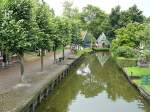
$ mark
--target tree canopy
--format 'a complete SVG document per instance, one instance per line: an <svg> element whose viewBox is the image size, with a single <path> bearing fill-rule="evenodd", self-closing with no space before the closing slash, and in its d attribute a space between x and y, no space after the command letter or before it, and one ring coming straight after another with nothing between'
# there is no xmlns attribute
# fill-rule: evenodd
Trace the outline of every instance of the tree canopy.
<svg viewBox="0 0 150 112"><path fill-rule="evenodd" d="M84 7L81 15L81 19L84 25L86 30L87 30L93 34L95 38L99 38L98 37L102 32L106 32L106 30L108 27L108 16L105 12L101 10L97 7L95 6L89 5L85 7Z"/></svg>
<svg viewBox="0 0 150 112"><path fill-rule="evenodd" d="M109 36L111 37L109 38L115 38L116 34L115 36L115 30L116 30L123 27L127 26L129 23L133 23L135 22L140 23L144 23L145 19L145 18L141 10L138 9L136 5L134 5L127 10L122 11L120 6L118 6L114 8L112 8L112 10L109 16L109 22L110 26L108 32L107 31L108 35Z"/></svg>
<svg viewBox="0 0 150 112"><path fill-rule="evenodd" d="M65 1L63 4L63 14L60 16L56 16L53 9L50 8L46 2L38 0L0 0L0 49L4 51L6 50L11 53L19 55L22 59L25 52L28 51L42 50L43 53L45 49L46 50L53 50L55 55L56 50L61 47L64 49L65 46L73 44L78 45L82 43L81 32L87 32L91 35L89 40L96 40L103 31L109 39L113 40L112 45L113 50L117 50L120 47L126 47L124 51L128 49L134 49L138 47L141 41L145 41L146 45L148 45L148 41L146 42L149 38L149 19L144 16L141 10L135 5L131 7L127 10L121 10L120 6L113 8L110 14L107 14L102 10L98 7L91 5L87 5L81 12L78 8L74 7L73 2L69 1Z"/></svg>
<svg viewBox="0 0 150 112"><path fill-rule="evenodd" d="M120 29L116 30L116 38L117 39L113 40L113 44L117 45L114 47L119 46L127 46L135 48L139 46L141 40L142 41L144 39L143 36L142 36L138 33L144 30L144 26L143 24L135 23L131 23L127 25L127 26Z"/></svg>
<svg viewBox="0 0 150 112"><path fill-rule="evenodd" d="M120 54L120 56L127 56L127 54L130 58L130 56L133 57L135 55L133 49L138 49L140 45L140 44L144 39L143 33L142 33L144 30L144 25L139 23L130 23L125 27L121 28L115 31L116 35L116 40L115 38L112 42L112 50L116 53ZM122 54L123 53L125 54Z"/></svg>

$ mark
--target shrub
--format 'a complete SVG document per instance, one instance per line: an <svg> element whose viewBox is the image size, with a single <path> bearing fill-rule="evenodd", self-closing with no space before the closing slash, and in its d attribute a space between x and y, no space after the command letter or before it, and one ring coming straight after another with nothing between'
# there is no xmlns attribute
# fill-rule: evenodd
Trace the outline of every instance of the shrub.
<svg viewBox="0 0 150 112"><path fill-rule="evenodd" d="M114 50L114 54L117 56L121 57L132 58L136 56L136 52L134 51L135 50L130 47L126 46L120 46L122 47L118 47L118 48Z"/></svg>
<svg viewBox="0 0 150 112"><path fill-rule="evenodd" d="M150 61L150 50L144 50L143 53L144 57L149 61Z"/></svg>

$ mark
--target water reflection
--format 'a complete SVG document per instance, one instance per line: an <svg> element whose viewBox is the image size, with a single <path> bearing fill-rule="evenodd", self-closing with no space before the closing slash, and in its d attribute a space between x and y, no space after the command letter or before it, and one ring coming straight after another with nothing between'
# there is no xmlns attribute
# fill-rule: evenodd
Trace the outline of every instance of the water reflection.
<svg viewBox="0 0 150 112"><path fill-rule="evenodd" d="M103 67L106 62L107 62L110 57L110 53L108 52L99 52L95 54L97 55L96 56L98 60L102 67Z"/></svg>
<svg viewBox="0 0 150 112"><path fill-rule="evenodd" d="M118 68L114 62L111 58L103 64L103 68L101 65L97 56L102 54L95 54L97 55L93 55L87 56L87 57L78 68L71 72L69 76L65 79L63 83L56 88L53 92L38 108L37 112L150 112L150 103L144 101L130 85L126 80L123 75L122 72L120 72ZM87 68L91 71L86 74L82 75L85 68ZM83 72L80 76L77 72L79 70ZM108 53L107 54L110 56Z"/></svg>
<svg viewBox="0 0 150 112"><path fill-rule="evenodd" d="M81 65L77 71L77 73L76 71L77 75L81 75L85 76L91 73L91 71L89 67L89 64L85 65L84 63L82 64Z"/></svg>

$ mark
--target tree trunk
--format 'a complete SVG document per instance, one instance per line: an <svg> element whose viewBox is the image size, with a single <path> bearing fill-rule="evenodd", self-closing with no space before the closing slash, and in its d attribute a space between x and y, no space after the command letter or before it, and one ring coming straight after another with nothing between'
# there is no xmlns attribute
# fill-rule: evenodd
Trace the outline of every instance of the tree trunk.
<svg viewBox="0 0 150 112"><path fill-rule="evenodd" d="M54 63L56 63L56 49L54 49Z"/></svg>
<svg viewBox="0 0 150 112"><path fill-rule="evenodd" d="M24 80L24 62L23 55L18 54L18 56L20 67L21 79L23 82Z"/></svg>
<svg viewBox="0 0 150 112"><path fill-rule="evenodd" d="M93 45L93 41L91 39L91 47L90 45L91 49Z"/></svg>
<svg viewBox="0 0 150 112"><path fill-rule="evenodd" d="M54 63L56 63L56 48L57 47L53 46L54 58Z"/></svg>
<svg viewBox="0 0 150 112"><path fill-rule="evenodd" d="M40 54L41 58L41 71L43 71L44 62L43 64L44 61L43 60L44 51L45 50L41 49L41 56Z"/></svg>
<svg viewBox="0 0 150 112"><path fill-rule="evenodd" d="M3 52L3 67L6 67L7 59L7 55L5 49Z"/></svg>
<svg viewBox="0 0 150 112"><path fill-rule="evenodd" d="M63 61L65 57L65 50L63 45Z"/></svg>

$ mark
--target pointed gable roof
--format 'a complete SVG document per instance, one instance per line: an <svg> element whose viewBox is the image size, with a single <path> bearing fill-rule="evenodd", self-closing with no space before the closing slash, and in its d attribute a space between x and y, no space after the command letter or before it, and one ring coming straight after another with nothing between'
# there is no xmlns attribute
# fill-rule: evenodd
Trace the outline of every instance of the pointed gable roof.
<svg viewBox="0 0 150 112"><path fill-rule="evenodd" d="M106 36L102 31L102 33L99 37L96 42L99 44L102 43L104 43L108 45L110 44L106 37Z"/></svg>

